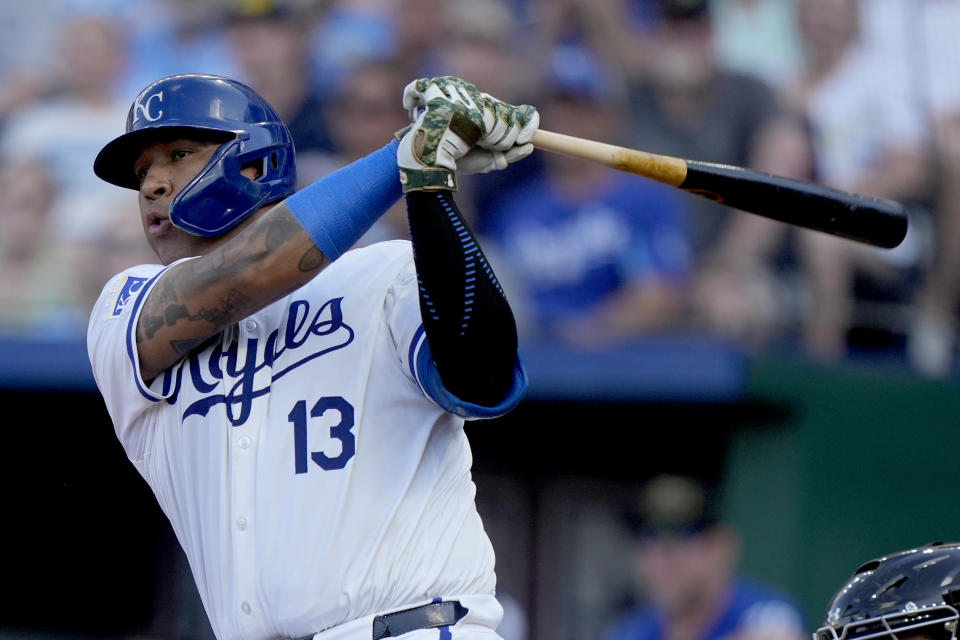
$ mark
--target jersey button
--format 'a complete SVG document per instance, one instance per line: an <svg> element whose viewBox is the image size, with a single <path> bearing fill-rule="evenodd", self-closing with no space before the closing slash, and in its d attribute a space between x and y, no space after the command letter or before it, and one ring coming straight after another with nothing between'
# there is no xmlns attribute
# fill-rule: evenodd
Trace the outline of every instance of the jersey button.
<svg viewBox="0 0 960 640"><path fill-rule="evenodd" d="M245 531L247 527L247 522L246 518L242 517L240 517L236 522L236 524L237 528L241 531Z"/></svg>
<svg viewBox="0 0 960 640"><path fill-rule="evenodd" d="M245 601L241 603L241 611L245 614L249 615L251 612L251 607L249 603Z"/></svg>
<svg viewBox="0 0 960 640"><path fill-rule="evenodd" d="M238 440L238 444L241 449L246 449L250 446L251 442L250 437L244 436Z"/></svg>
<svg viewBox="0 0 960 640"><path fill-rule="evenodd" d="M245 322L245 327L248 331L253 332L254 330L255 332L258 327L257 322L251 319Z"/></svg>

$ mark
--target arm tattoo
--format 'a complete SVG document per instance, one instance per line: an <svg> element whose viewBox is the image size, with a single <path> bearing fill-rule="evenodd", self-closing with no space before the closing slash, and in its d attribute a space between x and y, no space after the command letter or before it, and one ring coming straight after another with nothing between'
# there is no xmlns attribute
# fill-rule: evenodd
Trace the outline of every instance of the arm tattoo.
<svg viewBox="0 0 960 640"><path fill-rule="evenodd" d="M287 242L298 233L305 233L303 228L291 215L286 216L279 216L269 222L266 229L265 243L268 251L275 250Z"/></svg>
<svg viewBox="0 0 960 640"><path fill-rule="evenodd" d="M309 273L320 268L325 264L326 258L322 252L316 247L310 247L301 257L298 267L302 273Z"/></svg>
<svg viewBox="0 0 960 640"><path fill-rule="evenodd" d="M137 342L139 343L154 337L159 329L164 326L173 327L179 320L186 320L190 322L205 321L213 325L216 332L248 314L253 302L237 289L231 289L225 299L220 299L218 307L208 308L201 308L195 313L190 313L185 304L170 303L150 314L146 306L141 313L137 333ZM193 340L181 340L170 342L189 342ZM161 303L165 300L157 300ZM203 337L200 342L207 338ZM179 352L177 348L173 349Z"/></svg>
<svg viewBox="0 0 960 640"><path fill-rule="evenodd" d="M275 250L299 233L304 233L303 228L292 216L288 215L272 221L266 232L265 240L268 251ZM325 265L326 257L316 246L312 246L299 258L298 269L303 273L309 273L319 269Z"/></svg>
<svg viewBox="0 0 960 640"><path fill-rule="evenodd" d="M168 273L158 282L155 290L151 292L141 313L136 332L138 344L155 338L159 331L165 327L172 327L184 321L191 323L202 322L210 324L215 334L265 305L262 296L249 297L236 288L231 288L214 301L208 296L204 305L198 309L188 307L189 303L180 292L201 292L242 274L245 270L255 267L278 251L290 251L284 247L294 241L302 241L305 237L305 230L287 211L282 210L258 220L248 228L198 261L191 261ZM296 266L299 272L305 274L315 272L330 262L313 244L300 256ZM211 335L208 327L200 337L171 339L169 346L176 354L185 355L208 340ZM283 282L278 279L273 290L265 292L275 300L301 287L303 282Z"/></svg>

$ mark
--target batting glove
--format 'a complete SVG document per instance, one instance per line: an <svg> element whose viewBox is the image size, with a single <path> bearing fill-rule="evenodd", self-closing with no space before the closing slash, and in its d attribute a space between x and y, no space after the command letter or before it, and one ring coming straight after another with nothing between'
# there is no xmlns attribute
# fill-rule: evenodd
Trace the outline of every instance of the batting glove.
<svg viewBox="0 0 960 640"><path fill-rule="evenodd" d="M482 95L484 107L483 115L486 132L476 145L457 165L460 174L482 173L504 169L510 164L529 155L535 147L530 143L539 126L539 113L535 108L529 105L516 106L503 102L485 93Z"/></svg>
<svg viewBox="0 0 960 640"><path fill-rule="evenodd" d="M403 104L410 114L414 125L397 133L400 140L397 157L403 192L440 189L456 190L457 161L468 153L473 146L486 132L484 125L484 104L482 96L474 85L453 76L445 76L431 79L423 78L413 81L404 89Z"/></svg>

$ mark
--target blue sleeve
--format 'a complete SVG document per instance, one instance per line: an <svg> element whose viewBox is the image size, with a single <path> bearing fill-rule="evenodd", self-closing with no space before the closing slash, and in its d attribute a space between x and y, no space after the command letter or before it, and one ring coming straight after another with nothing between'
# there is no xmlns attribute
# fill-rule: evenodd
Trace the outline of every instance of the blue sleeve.
<svg viewBox="0 0 960 640"><path fill-rule="evenodd" d="M444 387L432 358L429 344L421 326L411 342L409 364L411 372L421 389L440 406L448 411L465 419L484 419L497 417L507 413L517 406L526 393L528 386L528 379L519 354L514 366L513 381L510 389L504 398L494 406L485 406L461 400Z"/></svg>
<svg viewBox="0 0 960 640"><path fill-rule="evenodd" d="M308 233L316 246L331 260L335 260L352 246L402 195L396 162L397 140L392 140L386 146L307 186L285 200L285 204L295 218Z"/></svg>

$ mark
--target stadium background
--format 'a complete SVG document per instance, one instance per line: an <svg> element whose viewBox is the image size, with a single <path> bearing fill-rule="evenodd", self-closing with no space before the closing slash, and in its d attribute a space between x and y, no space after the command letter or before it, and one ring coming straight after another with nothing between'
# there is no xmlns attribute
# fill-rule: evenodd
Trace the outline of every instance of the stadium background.
<svg viewBox="0 0 960 640"><path fill-rule="evenodd" d="M905 354L907 331L899 319L914 310L908 288L883 301L891 305L851 332L844 358L825 360L804 352L789 332L761 347L695 327L641 333L603 345L558 344L530 338L521 343L532 385L529 396L515 412L501 419L467 427L474 449L478 504L497 552L500 585L527 613L531 640L593 638L619 612L636 589L629 567L629 539L621 514L637 483L663 470L694 473L723 486L723 508L744 539L743 571L792 593L802 605L809 626L814 629L833 590L861 561L889 550L960 537L953 444L960 401L954 369L934 377L916 369ZM4 593L0 610L0 638L63 639L204 638L204 621L181 552L147 488L124 458L90 374L83 341L82 308L47 326L5 324L0 339L0 401L5 410L2 450ZM3 29L0 133L13 122L14 109L31 110L43 96L13 96L24 74L50 79L59 31L77 14L111 14L138 36L151 33L150 16L173 22L189 13L191 3L161 2L121 3L39 0ZM326 77L349 68L347 54L363 55L376 43L378 23L320 21L352 6L393 8L389 2L316 2L317 30L329 39L313 53L331 66ZM148 75L184 62L153 59L116 88L125 96ZM521 31L535 28L536 1L505 2ZM167 51L143 40L133 60ZM640 15L653 3L636 0L634 8ZM240 3L246 11L259 11L265 3ZM866 310L879 308L872 298L860 301ZM224 7L212 2L196 4L212 11ZM6 315L16 303L4 298Z"/></svg>

